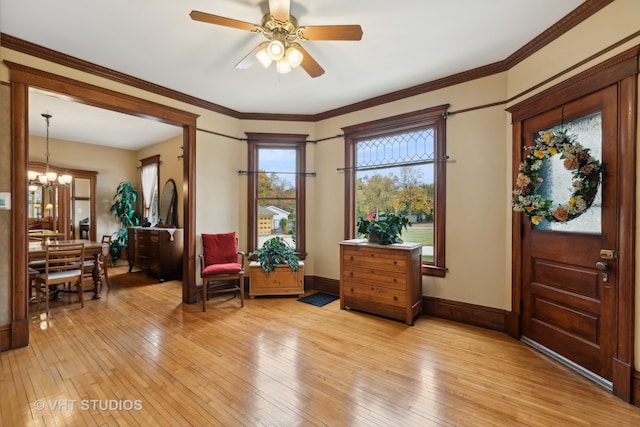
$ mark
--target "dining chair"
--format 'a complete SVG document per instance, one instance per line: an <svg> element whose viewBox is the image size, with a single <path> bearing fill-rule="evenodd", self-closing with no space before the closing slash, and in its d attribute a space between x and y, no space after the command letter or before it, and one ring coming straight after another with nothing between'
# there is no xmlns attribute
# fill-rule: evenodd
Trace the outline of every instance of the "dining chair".
<svg viewBox="0 0 640 427"><path fill-rule="evenodd" d="M202 296L203 312L206 312L206 304L211 294L234 293L234 298L239 291L240 297L241 307L244 307L244 271L245 253L238 251L238 243L235 231L230 233L214 234L202 234L202 248L203 252L199 255L201 268L202 288Z"/></svg>
<svg viewBox="0 0 640 427"><path fill-rule="evenodd" d="M111 235L103 235L101 242L103 246L101 251L97 254L97 258L93 256L87 256L82 263L83 267L83 277L89 278L93 278L94 282L100 282L100 284L106 284L109 288L107 262L110 255L110 251ZM96 270L96 259L101 277L95 278L94 273Z"/></svg>
<svg viewBox="0 0 640 427"><path fill-rule="evenodd" d="M47 245L45 249L45 266L44 271L35 276L37 308L39 311L40 300L40 296L43 292L45 296L45 309L47 316L49 313L49 291L51 286L69 283L76 283L79 299L82 309L84 306L83 291L82 284L83 272L82 263L84 259L84 243L60 243Z"/></svg>
<svg viewBox="0 0 640 427"><path fill-rule="evenodd" d="M103 276L104 276L104 280L107 286L110 287L109 283L108 272L108 267L111 260L110 250L112 235L103 235L101 241L103 247L100 255L99 256L99 261Z"/></svg>

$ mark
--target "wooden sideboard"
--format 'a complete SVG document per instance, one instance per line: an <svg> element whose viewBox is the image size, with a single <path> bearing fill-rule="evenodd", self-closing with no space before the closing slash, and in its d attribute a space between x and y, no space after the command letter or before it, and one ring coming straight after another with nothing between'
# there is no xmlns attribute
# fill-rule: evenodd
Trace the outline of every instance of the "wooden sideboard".
<svg viewBox="0 0 640 427"><path fill-rule="evenodd" d="M162 282L169 277L181 277L182 273L183 257L183 229L163 228L150 227L146 228L138 227L133 227L128 229L128 246L127 250L130 273L134 266L151 272L158 276Z"/></svg>
<svg viewBox="0 0 640 427"><path fill-rule="evenodd" d="M340 242L340 307L344 309L348 308L405 321L409 325L413 325L415 317L422 314L422 287L421 264L422 245L417 243L408 243L385 245L370 243L363 239L354 239Z"/></svg>

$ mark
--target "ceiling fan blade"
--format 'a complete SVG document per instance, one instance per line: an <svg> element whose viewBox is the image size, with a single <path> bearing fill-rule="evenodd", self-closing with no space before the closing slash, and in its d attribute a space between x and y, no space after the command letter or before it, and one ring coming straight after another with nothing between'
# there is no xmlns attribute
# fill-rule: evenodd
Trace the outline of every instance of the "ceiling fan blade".
<svg viewBox="0 0 640 427"><path fill-rule="evenodd" d="M190 16L193 20L217 25L225 26L242 30L256 32L260 26L246 22L215 15L193 10L190 14Z"/></svg>
<svg viewBox="0 0 640 427"><path fill-rule="evenodd" d="M300 50L303 55L303 59L300 65L312 78L320 77L325 71L318 63L308 52L308 51L301 46L296 44L296 48Z"/></svg>
<svg viewBox="0 0 640 427"><path fill-rule="evenodd" d="M328 26L314 26L300 27L298 31L306 40L361 40L363 33L362 28L358 25L330 25Z"/></svg>
<svg viewBox="0 0 640 427"><path fill-rule="evenodd" d="M239 62L236 64L235 68L240 69L247 69L258 63L258 58L257 60L256 54L268 44L268 42L263 42L257 46Z"/></svg>
<svg viewBox="0 0 640 427"><path fill-rule="evenodd" d="M272 17L279 21L284 22L289 21L290 11L290 0L269 0L269 11Z"/></svg>

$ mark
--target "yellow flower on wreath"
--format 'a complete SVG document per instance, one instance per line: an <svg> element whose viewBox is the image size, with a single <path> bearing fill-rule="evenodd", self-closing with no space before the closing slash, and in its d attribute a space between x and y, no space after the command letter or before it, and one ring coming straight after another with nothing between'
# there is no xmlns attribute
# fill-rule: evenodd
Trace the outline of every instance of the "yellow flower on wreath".
<svg viewBox="0 0 640 427"><path fill-rule="evenodd" d="M568 202L568 206L571 208L573 208L576 204L576 199L575 197L571 197Z"/></svg>
<svg viewBox="0 0 640 427"><path fill-rule="evenodd" d="M543 219L543 217L541 216L536 215L531 217L531 222L535 225L539 224Z"/></svg>
<svg viewBox="0 0 640 427"><path fill-rule="evenodd" d="M553 134L553 133L548 132L543 135L543 140L546 144L552 138Z"/></svg>
<svg viewBox="0 0 640 427"><path fill-rule="evenodd" d="M553 156L557 154L557 151L555 147L549 147L549 153L552 157Z"/></svg>
<svg viewBox="0 0 640 427"><path fill-rule="evenodd" d="M544 159L546 156L543 150L537 150L532 154L536 157L540 159Z"/></svg>

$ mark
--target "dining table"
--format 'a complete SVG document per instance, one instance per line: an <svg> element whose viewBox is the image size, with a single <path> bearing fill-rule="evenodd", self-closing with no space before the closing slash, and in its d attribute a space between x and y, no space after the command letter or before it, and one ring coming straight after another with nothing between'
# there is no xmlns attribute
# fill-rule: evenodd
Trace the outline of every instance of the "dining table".
<svg viewBox="0 0 640 427"><path fill-rule="evenodd" d="M100 255L107 256L110 250L108 243L104 243L100 242L81 239L73 239L71 240L29 241L28 256L29 262L41 260L45 260L46 248L47 245L54 247L59 244L66 244L73 243L75 244L84 243L84 253L85 259L94 258L94 266L92 272L92 277L94 284L93 295L92 299L100 299L103 282L103 273L99 260Z"/></svg>

